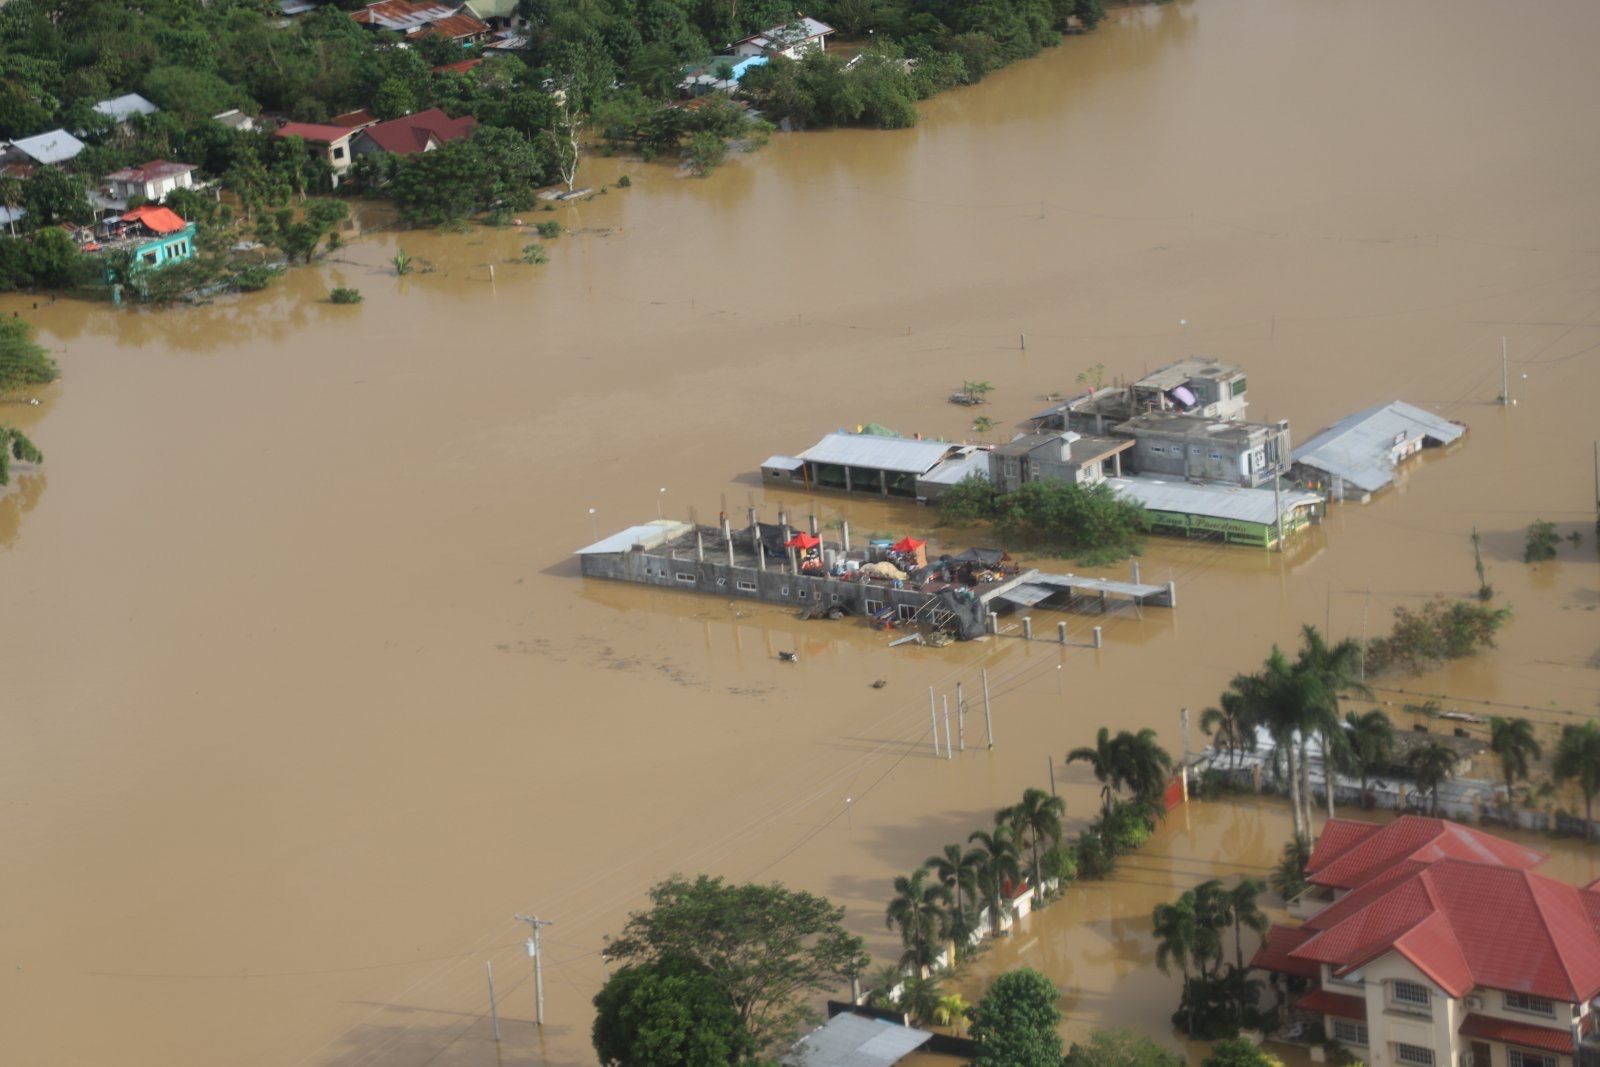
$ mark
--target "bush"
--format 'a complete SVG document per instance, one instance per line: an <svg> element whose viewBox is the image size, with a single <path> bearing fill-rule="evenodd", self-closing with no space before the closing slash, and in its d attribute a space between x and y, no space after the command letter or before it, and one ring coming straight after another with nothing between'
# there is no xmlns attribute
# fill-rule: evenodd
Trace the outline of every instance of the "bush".
<svg viewBox="0 0 1600 1067"><path fill-rule="evenodd" d="M360 291L354 288L338 287L332 290L329 298L331 303L343 305L358 304L362 302L363 297Z"/></svg>
<svg viewBox="0 0 1600 1067"><path fill-rule="evenodd" d="M563 230L562 223L551 219L550 221L540 222L536 224L535 228L540 237L548 240L558 238Z"/></svg>
<svg viewBox="0 0 1600 1067"><path fill-rule="evenodd" d="M32 325L20 318L0 318L0 389L9 389L26 385L47 383L59 376L59 369L43 348L33 341Z"/></svg>
<svg viewBox="0 0 1600 1067"><path fill-rule="evenodd" d="M1370 675L1397 668L1414 673L1445 660L1469 657L1484 648L1494 648L1494 633L1511 618L1511 610L1465 601L1451 602L1440 596L1415 611L1402 606L1395 609L1395 623L1390 634L1371 641L1366 652L1366 671Z"/></svg>
<svg viewBox="0 0 1600 1067"><path fill-rule="evenodd" d="M548 263L548 257L544 245L537 243L531 243L524 246L522 253L523 262L536 265Z"/></svg>
<svg viewBox="0 0 1600 1067"><path fill-rule="evenodd" d="M616 182L617 187L622 188L626 188L631 186L631 178L627 175L622 175Z"/></svg>
<svg viewBox="0 0 1600 1067"><path fill-rule="evenodd" d="M232 274L231 285L240 292L251 292L263 290L278 276L283 273L282 269L263 264L258 264L245 267Z"/></svg>
<svg viewBox="0 0 1600 1067"><path fill-rule="evenodd" d="M1524 555L1524 562L1531 563L1554 559L1556 555L1556 539L1554 523L1543 520L1537 520L1527 528Z"/></svg>
<svg viewBox="0 0 1600 1067"><path fill-rule="evenodd" d="M727 158L727 143L717 134L708 130L701 130L691 136L684 153L684 161L692 171L703 177L708 175Z"/></svg>

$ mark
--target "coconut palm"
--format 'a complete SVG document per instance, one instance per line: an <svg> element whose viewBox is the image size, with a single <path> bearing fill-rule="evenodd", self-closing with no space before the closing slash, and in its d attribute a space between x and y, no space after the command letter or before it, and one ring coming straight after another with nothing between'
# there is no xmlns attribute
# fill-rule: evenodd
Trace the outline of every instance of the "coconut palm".
<svg viewBox="0 0 1600 1067"><path fill-rule="evenodd" d="M1600 791L1600 724L1592 718L1581 726L1565 725L1554 756L1553 771L1556 783L1575 782L1583 794L1585 801L1585 841L1592 841L1593 820L1592 811L1594 798Z"/></svg>
<svg viewBox="0 0 1600 1067"><path fill-rule="evenodd" d="M959 843L946 844L942 853L927 858L924 863L952 895L951 934L960 949L964 949L974 926L978 903L978 879L984 863L984 854L976 849L963 849Z"/></svg>
<svg viewBox="0 0 1600 1067"><path fill-rule="evenodd" d="M1249 718L1249 709L1239 693L1226 690L1219 698L1219 706L1205 709L1200 716L1200 728L1209 736L1215 736L1217 746L1228 751L1230 758L1230 766L1237 766L1239 753L1254 751L1256 744L1256 726Z"/></svg>
<svg viewBox="0 0 1600 1067"><path fill-rule="evenodd" d="M869 992L866 999L867 1006L880 1010L894 1010L899 1002L896 990L903 986L906 976L898 964L885 964L874 970L868 978Z"/></svg>
<svg viewBox="0 0 1600 1067"><path fill-rule="evenodd" d="M1083 762L1088 763L1095 777L1102 785L1101 793L1104 813L1109 816L1114 793L1120 784L1118 769L1118 754L1113 744L1109 729L1102 726L1097 733L1095 748L1079 747L1069 752L1066 757L1066 763Z"/></svg>
<svg viewBox="0 0 1600 1067"><path fill-rule="evenodd" d="M1498 759L1506 788L1505 802L1507 817L1511 817L1515 804L1514 790L1516 781L1526 781L1529 776L1529 761L1542 758L1542 747L1534 735L1533 724L1526 718L1511 719L1495 716L1490 718L1490 749Z"/></svg>
<svg viewBox="0 0 1600 1067"><path fill-rule="evenodd" d="M1219 879L1211 879L1188 891L1185 896L1191 897L1195 921L1194 938L1190 948L1190 956L1203 980L1209 981L1220 964L1223 951L1222 931L1232 922L1232 902L1230 893Z"/></svg>
<svg viewBox="0 0 1600 1067"><path fill-rule="evenodd" d="M1152 914L1153 933L1157 941L1156 963L1162 974L1170 974L1170 963L1175 962L1180 966L1186 990L1189 982L1189 965L1197 938L1198 930L1192 894L1186 893L1173 903L1156 905ZM1189 1034L1193 1034L1193 1005L1189 1000L1188 1025Z"/></svg>
<svg viewBox="0 0 1600 1067"><path fill-rule="evenodd" d="M1153 805L1159 803L1173 769L1173 758L1156 742L1156 731L1146 727L1135 734L1122 730L1112 744L1117 776L1138 801Z"/></svg>
<svg viewBox="0 0 1600 1067"><path fill-rule="evenodd" d="M941 979L935 976L910 976L904 980L903 991L899 999L899 1009L911 1018L915 1025L924 1025L937 1019L945 995Z"/></svg>
<svg viewBox="0 0 1600 1067"><path fill-rule="evenodd" d="M932 1020L937 1025L958 1029L962 1027L967 1017L970 1006L960 993L950 993L941 998L937 1011Z"/></svg>
<svg viewBox="0 0 1600 1067"><path fill-rule="evenodd" d="M1300 679L1300 695L1304 704L1302 737L1311 732L1319 734L1323 745L1328 818L1335 817L1334 765L1337 761L1336 747L1344 741L1338 701L1346 692L1370 698L1371 690L1362 682L1363 654L1360 644L1351 638L1330 646L1315 626L1305 625L1302 629L1302 645L1293 669ZM1309 774L1302 760L1302 775ZM1309 783L1302 781L1302 789Z"/></svg>
<svg viewBox="0 0 1600 1067"><path fill-rule="evenodd" d="M1020 803L1011 809L1012 817L1025 830L1032 856L1033 883L1036 891L1042 890L1041 854L1044 850L1042 841L1052 845L1059 842L1066 810L1064 799L1037 788L1027 788Z"/></svg>
<svg viewBox="0 0 1600 1067"><path fill-rule="evenodd" d="M1296 836L1286 844L1279 860L1275 865L1269 879L1270 885L1286 903L1299 896L1307 888L1306 871L1311 853L1309 840L1302 836Z"/></svg>
<svg viewBox="0 0 1600 1067"><path fill-rule="evenodd" d="M1347 712L1345 718L1345 745L1341 747L1346 761L1345 770L1359 776L1362 796L1366 796L1369 780L1372 775L1384 772L1393 762L1394 730L1392 722L1384 712L1377 708L1365 713Z"/></svg>
<svg viewBox="0 0 1600 1067"><path fill-rule="evenodd" d="M1440 786L1454 777L1458 760L1456 752L1435 739L1412 750L1407 757L1407 766L1420 791L1430 797L1430 815L1438 817L1438 791Z"/></svg>
<svg viewBox="0 0 1600 1067"><path fill-rule="evenodd" d="M1270 921L1257 902L1258 895L1267 887L1259 879L1241 878L1240 882L1229 892L1229 906L1236 939L1236 968L1242 972L1244 968L1242 950L1242 928L1247 927L1264 937L1270 927Z"/></svg>
<svg viewBox="0 0 1600 1067"><path fill-rule="evenodd" d="M894 889L895 895L886 909L886 927L898 928L905 950L901 964L914 967L918 975L924 975L937 957L940 943L948 933L950 896L948 891L935 880L930 880L927 867L918 867L910 877L902 876L895 878Z"/></svg>
<svg viewBox="0 0 1600 1067"><path fill-rule="evenodd" d="M1261 671L1251 674L1237 674L1228 687L1240 697L1248 717L1266 730L1273 740L1275 757L1281 753L1286 762L1288 787L1293 818L1293 830L1296 837L1309 837L1309 811L1302 804L1301 779L1296 751L1304 721L1305 702L1300 691L1303 679L1297 675L1280 649L1275 644Z"/></svg>
<svg viewBox="0 0 1600 1067"><path fill-rule="evenodd" d="M976 842L982 857L977 884L979 897L990 912L992 929L997 936L1000 931L1006 889L1021 878L1019 853L1009 831L1003 827L998 827L992 832L975 830L968 838L969 843Z"/></svg>

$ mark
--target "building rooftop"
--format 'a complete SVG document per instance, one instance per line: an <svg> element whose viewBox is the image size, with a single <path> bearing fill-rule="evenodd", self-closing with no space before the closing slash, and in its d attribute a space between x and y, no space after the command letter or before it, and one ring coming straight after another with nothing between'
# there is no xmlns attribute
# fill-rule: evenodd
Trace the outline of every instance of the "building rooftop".
<svg viewBox="0 0 1600 1067"><path fill-rule="evenodd" d="M1191 441L1219 440L1240 447L1247 446L1253 431L1263 430L1276 431L1277 427L1265 424L1219 420L1167 411L1148 411L1123 421L1112 428L1118 433L1131 435L1150 432L1180 435Z"/></svg>
<svg viewBox="0 0 1600 1067"><path fill-rule="evenodd" d="M1182 385L1195 378L1224 379L1242 372L1242 367L1235 364L1227 364L1211 358L1191 356L1160 368L1135 382L1135 387L1140 388L1156 389L1165 392Z"/></svg>
<svg viewBox="0 0 1600 1067"><path fill-rule="evenodd" d="M164 160L153 160L146 163L116 171L106 175L104 180L134 183L142 183L155 181L188 173L197 169L197 165L193 164L171 162Z"/></svg>
<svg viewBox="0 0 1600 1067"><path fill-rule="evenodd" d="M1371 492L1388 485L1395 476L1394 448L1401 442L1419 437L1439 445L1451 444L1467 432L1467 427L1401 401L1395 401L1348 416L1309 439L1293 451L1293 461L1338 477L1364 491Z"/></svg>
<svg viewBox="0 0 1600 1067"><path fill-rule="evenodd" d="M673 520L657 520L624 529L577 551L579 555L624 553L637 546L647 549L656 548L694 530L690 524Z"/></svg>
<svg viewBox="0 0 1600 1067"><path fill-rule="evenodd" d="M368 127L362 132L383 151L398 155L412 154L426 150L430 139L442 144L469 136L477 124L472 116L464 116L452 119L437 107Z"/></svg>
<svg viewBox="0 0 1600 1067"><path fill-rule="evenodd" d="M335 125L298 122L289 122L280 127L274 132L274 136L279 138L298 137L309 144L331 144L353 136L359 130Z"/></svg>
<svg viewBox="0 0 1600 1067"><path fill-rule="evenodd" d="M40 164L55 164L71 160L85 149L84 143L64 130L58 129L9 142L15 149Z"/></svg>
<svg viewBox="0 0 1600 1067"><path fill-rule="evenodd" d="M135 115L148 115L156 113L160 110L155 104L137 93L129 93L111 99L100 101L93 105L93 110L119 123Z"/></svg>
<svg viewBox="0 0 1600 1067"><path fill-rule="evenodd" d="M978 475L987 481L989 474L989 450L977 447L963 449L953 456L935 465L933 469L920 477L921 482L938 485L956 485L971 475Z"/></svg>
<svg viewBox="0 0 1600 1067"><path fill-rule="evenodd" d="M1106 479L1106 484L1120 496L1133 500L1152 510L1204 516L1270 525L1275 522L1275 495L1273 489L1258 489L1216 484L1200 484L1138 476ZM1323 499L1319 494L1285 489L1280 494L1284 514L1290 514L1298 508L1319 503Z"/></svg>
<svg viewBox="0 0 1600 1067"><path fill-rule="evenodd" d="M889 1067L931 1040L933 1035L929 1032L850 1013L841 1013L802 1038L781 1062L795 1067Z"/></svg>
<svg viewBox="0 0 1600 1067"><path fill-rule="evenodd" d="M884 470L924 475L956 448L953 444L877 435L836 432L826 436L817 444L801 453L798 458L811 462Z"/></svg>
<svg viewBox="0 0 1600 1067"><path fill-rule="evenodd" d="M1407 816L1383 825L1333 818L1317 842L1307 866L1308 881L1340 890L1361 886L1385 870L1403 861L1431 862L1442 858L1456 858L1522 869L1532 868L1545 860L1546 854L1461 824L1442 819Z"/></svg>
<svg viewBox="0 0 1600 1067"><path fill-rule="evenodd" d="M802 16L792 23L774 27L741 39L735 44L752 44L765 49L780 49L792 47L807 41L833 34L835 30L826 24L807 16Z"/></svg>

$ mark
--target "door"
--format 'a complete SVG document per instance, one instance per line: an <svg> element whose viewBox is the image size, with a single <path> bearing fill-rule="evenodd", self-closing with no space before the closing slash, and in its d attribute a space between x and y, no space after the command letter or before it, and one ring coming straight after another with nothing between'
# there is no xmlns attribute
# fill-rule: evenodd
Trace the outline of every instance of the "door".
<svg viewBox="0 0 1600 1067"><path fill-rule="evenodd" d="M1475 1041L1470 1043L1471 1067L1493 1067L1491 1049L1488 1043Z"/></svg>

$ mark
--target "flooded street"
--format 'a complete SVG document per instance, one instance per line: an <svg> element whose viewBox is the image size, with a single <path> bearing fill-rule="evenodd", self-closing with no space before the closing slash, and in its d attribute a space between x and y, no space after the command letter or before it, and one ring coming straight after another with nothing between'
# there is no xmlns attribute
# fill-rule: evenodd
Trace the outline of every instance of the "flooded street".
<svg viewBox="0 0 1600 1067"><path fill-rule="evenodd" d="M1308 621L1341 637L1383 632L1393 607L1476 589L1470 532L1481 531L1489 581L1516 615L1491 654L1420 678L1381 679L1468 710L1567 723L1595 713L1600 650L1592 443L1600 431L1600 144L1584 115L1600 84L1591 56L1600 10L1590 3L1183 1L1124 12L1098 32L925 105L918 129L788 135L699 181L641 162L589 158L582 181L634 183L548 216L567 226L543 268L516 263L529 233L373 233L265 293L162 314L0 296L0 312L32 319L66 375L31 405L0 406L48 457L0 498L0 855L0 1061L20 1064L591 1065L589 1001L606 976L599 950L652 883L677 870L783 882L833 897L882 963L900 952L882 917L892 881L1056 772L1073 832L1096 811L1096 783L1062 757L1101 727L1153 727L1180 752L1179 707L1198 711ZM990 380L995 442L1095 363L1126 377L1192 352L1245 364L1255 420L1291 419L1297 441L1356 409L1401 398L1470 425L1467 440L1367 506L1341 506L1286 553L1151 539L1143 574L1178 585L1179 608L1098 616L1036 614L1037 634L1069 621L1070 645L1005 637L939 649L899 648L854 623L800 622L779 608L579 579L572 550L634 522L757 505L850 520L857 535L928 530L928 510L763 490L758 463L867 420L930 436L969 437L969 413L943 401L965 378ZM1211 874L1266 867L1286 837L1287 810L1254 803L1196 806L1106 885L1084 885L984 963L1045 966L1066 992L1069 1037L1105 1022L1151 1026L1175 1007L1177 985L1149 968L1148 908ZM932 758L927 689L976 701L981 669L991 679L995 747L969 713L966 752ZM536 1032L521 913L545 917L546 1026ZM1523 529L1541 517L1585 536L1552 564L1522 564ZM503 998L498 1051L487 1014L485 960ZM398 279L387 263L400 246L435 269ZM1500 407L1500 337L1508 338L1514 407ZM361 288L361 307L325 303L334 285ZM961 531L933 530L934 547L968 547Z"/></svg>

